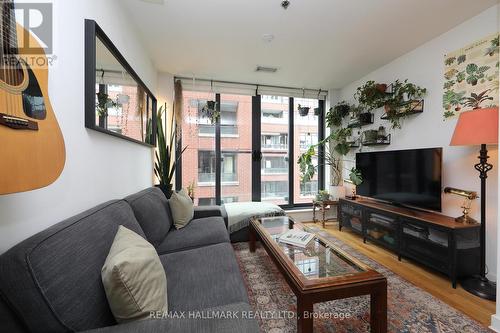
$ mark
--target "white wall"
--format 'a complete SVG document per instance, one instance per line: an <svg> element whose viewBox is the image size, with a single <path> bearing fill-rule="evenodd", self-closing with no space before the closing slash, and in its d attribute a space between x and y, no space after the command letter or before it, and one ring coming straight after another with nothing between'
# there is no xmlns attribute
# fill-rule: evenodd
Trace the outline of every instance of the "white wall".
<svg viewBox="0 0 500 333"><path fill-rule="evenodd" d="M153 149L84 128L84 18L95 19L153 93L157 91L157 72L144 50L134 29L131 25L118 0L54 0L54 29L56 64L49 71L49 92L53 107L65 138L67 158L64 170L60 178L53 184L45 188L29 192L0 196L0 253L29 236L59 221L107 200L123 197L152 185L152 150Z"/></svg>
<svg viewBox="0 0 500 333"><path fill-rule="evenodd" d="M443 60L446 53L460 48L478 39L489 35L497 31L497 5L414 50L369 74L358 81L352 83L340 90L338 98L342 100L353 101L353 96L357 87L370 80L382 83L390 83L397 79L402 80L406 79L429 90L425 100L425 108L424 113L405 120L402 130L392 130L392 142L390 146L376 149L363 148L363 151L378 150L388 150L435 147L444 147L443 186L450 186L463 189L480 191L480 181L478 175L473 166L477 161L479 147L450 147L449 145L457 119L444 122L442 114L443 74L444 69ZM489 279L496 279L497 263L497 229L498 207L498 150L496 146L489 147L490 162L494 164L494 169L489 174L487 182L487 240L486 244L487 256L486 260L489 271ZM462 215L460 207L462 202L462 198L451 195L443 195L443 213L453 217ZM377 110L375 115L376 123L370 127L368 126L362 129L377 128L382 124L389 130L390 124L380 119L383 110ZM472 216L479 220L480 216L479 210L480 202L476 200L473 207ZM331 100L334 105L339 100Z"/></svg>

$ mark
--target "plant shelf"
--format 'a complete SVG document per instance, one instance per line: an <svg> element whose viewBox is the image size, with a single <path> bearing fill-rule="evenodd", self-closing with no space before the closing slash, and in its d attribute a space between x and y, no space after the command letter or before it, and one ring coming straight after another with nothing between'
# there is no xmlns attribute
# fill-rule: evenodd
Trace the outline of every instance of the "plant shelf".
<svg viewBox="0 0 500 333"><path fill-rule="evenodd" d="M423 113L424 109L424 100L422 99L420 100L412 101L414 104L412 108L404 112L400 112L395 116L399 118L404 117L415 114ZM388 120L389 118L385 112L380 119L384 120Z"/></svg>
<svg viewBox="0 0 500 333"><path fill-rule="evenodd" d="M386 145L390 145L391 143L391 134L389 134L383 139L378 139L375 141L365 141L361 143L364 146L375 146Z"/></svg>
<svg viewBox="0 0 500 333"><path fill-rule="evenodd" d="M357 119L352 120L352 122L349 122L348 126L346 127L351 128L360 128L364 126L373 124L374 122L374 115L373 113L369 113L371 114L371 118L369 122L361 121L359 118Z"/></svg>

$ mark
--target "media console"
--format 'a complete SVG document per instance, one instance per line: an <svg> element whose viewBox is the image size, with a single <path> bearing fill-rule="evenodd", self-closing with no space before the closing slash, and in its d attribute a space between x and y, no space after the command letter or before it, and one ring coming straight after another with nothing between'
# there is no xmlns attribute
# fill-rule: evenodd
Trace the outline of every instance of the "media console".
<svg viewBox="0 0 500 333"><path fill-rule="evenodd" d="M339 199L338 211L339 231L345 226L362 236L364 243L368 240L391 250L397 254L400 261L402 257L411 259L447 275L451 278L453 288L456 288L456 283L458 278L479 274L480 268L480 224L465 224L456 222L454 218L434 213L414 210L377 202L373 200L359 198L355 200Z"/></svg>

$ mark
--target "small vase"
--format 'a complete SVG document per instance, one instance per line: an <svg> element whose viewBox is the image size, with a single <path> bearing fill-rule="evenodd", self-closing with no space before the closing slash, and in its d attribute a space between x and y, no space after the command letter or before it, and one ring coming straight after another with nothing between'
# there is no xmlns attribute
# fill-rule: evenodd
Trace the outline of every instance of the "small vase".
<svg viewBox="0 0 500 333"><path fill-rule="evenodd" d="M345 187L343 186L332 186L331 184L330 189L330 195L332 199L333 200L337 200L341 198L345 198Z"/></svg>

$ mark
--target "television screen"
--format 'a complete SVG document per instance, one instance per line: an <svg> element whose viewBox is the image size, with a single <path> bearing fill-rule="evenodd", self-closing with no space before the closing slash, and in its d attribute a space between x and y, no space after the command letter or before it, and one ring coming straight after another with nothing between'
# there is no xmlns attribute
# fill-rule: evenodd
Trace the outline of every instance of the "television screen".
<svg viewBox="0 0 500 333"><path fill-rule="evenodd" d="M356 188L359 195L396 204L437 211L441 211L441 190L442 148L434 148L430 149L424 149L356 153L356 166L361 172L364 182Z"/></svg>

